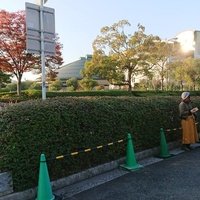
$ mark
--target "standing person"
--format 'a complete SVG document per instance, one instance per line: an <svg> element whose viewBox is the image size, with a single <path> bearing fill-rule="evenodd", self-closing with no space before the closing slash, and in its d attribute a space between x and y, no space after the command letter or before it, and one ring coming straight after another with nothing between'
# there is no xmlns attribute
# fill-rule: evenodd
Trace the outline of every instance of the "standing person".
<svg viewBox="0 0 200 200"><path fill-rule="evenodd" d="M179 112L181 120L182 132L182 149L188 151L192 149L190 145L191 144L195 143L198 141L198 137L196 125L195 123L196 113L198 110L198 108L193 108L191 102L190 97L190 93L188 92L183 92L181 96L181 102L179 105Z"/></svg>

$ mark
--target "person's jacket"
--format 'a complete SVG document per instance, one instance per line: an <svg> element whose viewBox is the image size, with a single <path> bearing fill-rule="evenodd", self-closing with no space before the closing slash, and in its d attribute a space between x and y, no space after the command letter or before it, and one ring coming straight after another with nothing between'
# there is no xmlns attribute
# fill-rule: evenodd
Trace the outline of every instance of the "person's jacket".
<svg viewBox="0 0 200 200"><path fill-rule="evenodd" d="M192 114L190 110L193 108L191 103L189 103L181 102L179 105L179 115L181 119L187 119L188 116L190 116L194 115L195 119L196 118L196 114L194 113Z"/></svg>

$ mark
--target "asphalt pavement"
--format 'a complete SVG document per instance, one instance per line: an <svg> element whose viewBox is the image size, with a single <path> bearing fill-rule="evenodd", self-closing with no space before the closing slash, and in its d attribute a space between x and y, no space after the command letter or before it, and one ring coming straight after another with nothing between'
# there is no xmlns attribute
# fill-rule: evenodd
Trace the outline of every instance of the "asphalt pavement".
<svg viewBox="0 0 200 200"><path fill-rule="evenodd" d="M138 170L134 171L128 171L121 169L117 169L120 174L113 179L104 183L95 185L91 188L77 193L70 193L70 187L69 190L65 190L64 200L200 200L200 148L198 147L193 150L186 152L180 151L178 154L166 159L161 159L144 166ZM85 187L93 181L88 180L82 183ZM72 185L73 189L78 189L79 185ZM108 176L108 174L103 174L104 178Z"/></svg>

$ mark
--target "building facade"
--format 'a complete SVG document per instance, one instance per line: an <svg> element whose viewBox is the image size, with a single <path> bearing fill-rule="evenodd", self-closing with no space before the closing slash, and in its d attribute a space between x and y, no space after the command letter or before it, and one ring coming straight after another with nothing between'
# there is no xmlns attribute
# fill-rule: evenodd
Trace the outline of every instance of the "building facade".
<svg viewBox="0 0 200 200"><path fill-rule="evenodd" d="M80 59L73 62L65 65L61 67L58 71L57 78L63 82L63 85L65 85L67 80L71 78L76 78L77 80L81 80L83 77L81 73L84 67L86 62L92 59L92 55L87 55L84 57L80 57ZM103 80L96 77L92 79L96 80L99 86L103 86L106 90L109 86L109 82L107 80Z"/></svg>
<svg viewBox="0 0 200 200"><path fill-rule="evenodd" d="M177 41L178 42L180 43L182 51L186 54L190 54L193 58L198 59L200 58L200 31L196 30L188 30L186 31L180 32L180 33L176 35Z"/></svg>

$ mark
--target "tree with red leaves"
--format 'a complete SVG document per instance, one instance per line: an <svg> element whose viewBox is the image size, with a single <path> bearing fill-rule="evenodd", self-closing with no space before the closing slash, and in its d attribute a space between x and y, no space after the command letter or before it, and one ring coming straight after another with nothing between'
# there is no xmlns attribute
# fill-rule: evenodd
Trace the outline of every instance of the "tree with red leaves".
<svg viewBox="0 0 200 200"><path fill-rule="evenodd" d="M4 10L0 10L0 71L6 72L14 75L17 79L17 94L20 95L21 91L21 83L22 77L24 72L28 72L34 69L40 69L40 56L32 54L27 53L26 48L26 32L25 15L25 11L12 12L8 12ZM63 64L62 53L61 54L62 45L58 41L59 37L56 37L56 51L55 56L50 56L46 57L46 62L45 64L47 72L47 76L50 72L51 75L55 70L57 68Z"/></svg>

